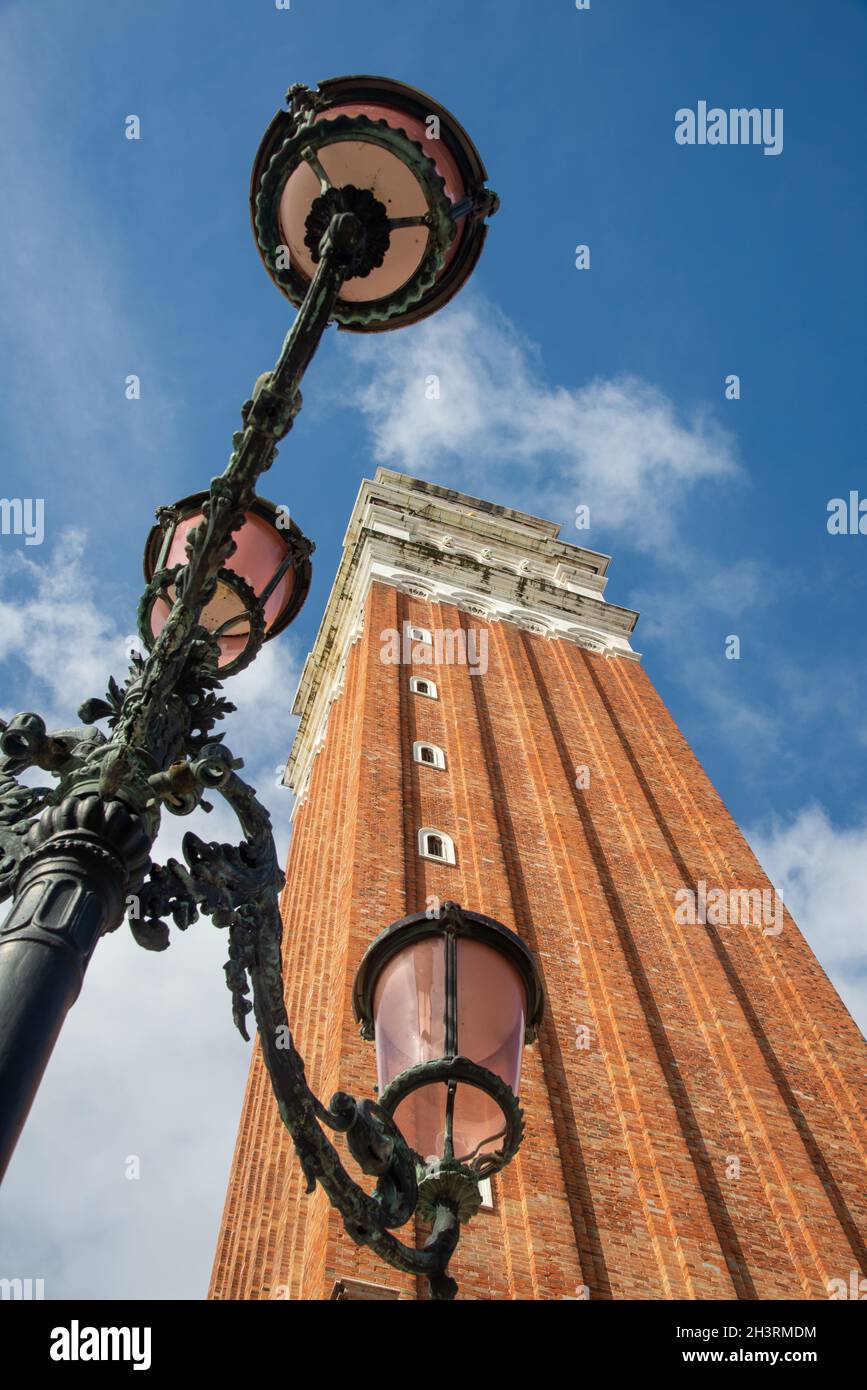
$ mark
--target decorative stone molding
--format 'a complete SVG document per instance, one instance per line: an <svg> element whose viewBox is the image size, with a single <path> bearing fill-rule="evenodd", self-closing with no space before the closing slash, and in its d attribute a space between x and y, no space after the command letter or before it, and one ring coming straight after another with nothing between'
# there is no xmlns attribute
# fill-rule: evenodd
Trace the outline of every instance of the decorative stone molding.
<svg viewBox="0 0 867 1390"><path fill-rule="evenodd" d="M453 592L448 595L448 602L467 612L479 617L488 622L496 621L499 616L489 604L480 602L478 595L457 592Z"/></svg>
<svg viewBox="0 0 867 1390"><path fill-rule="evenodd" d="M574 630L568 634L575 643L585 649L596 652L604 652L606 649L604 643L587 637L586 635L577 630Z"/></svg>
<svg viewBox="0 0 867 1390"><path fill-rule="evenodd" d="M343 555L314 646L306 661L292 709L301 719L283 778L302 800L308 790L312 760L325 738L330 710L342 687L348 649L363 631L364 607L371 582L387 584L428 603L452 605L487 623L510 622L537 637L573 642L589 651L630 660L641 660L629 644L638 614L604 601L609 557L562 541L556 524L380 467L373 480L363 481L346 533Z"/></svg>
<svg viewBox="0 0 867 1390"><path fill-rule="evenodd" d="M532 615L516 614L510 615L510 620L524 631L547 637L554 635L551 626L547 623Z"/></svg>

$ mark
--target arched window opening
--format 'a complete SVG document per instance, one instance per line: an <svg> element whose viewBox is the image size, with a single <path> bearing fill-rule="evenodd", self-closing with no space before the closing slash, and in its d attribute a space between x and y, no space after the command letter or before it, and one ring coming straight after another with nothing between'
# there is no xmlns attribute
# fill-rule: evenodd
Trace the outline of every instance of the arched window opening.
<svg viewBox="0 0 867 1390"><path fill-rule="evenodd" d="M419 853L424 858L447 864L454 865L456 861L454 844L451 838L444 832L438 829L430 827L426 827L418 832Z"/></svg>
<svg viewBox="0 0 867 1390"><path fill-rule="evenodd" d="M443 750L436 745L422 741L416 741L413 746L413 757L415 762L438 769L445 769L445 756Z"/></svg>

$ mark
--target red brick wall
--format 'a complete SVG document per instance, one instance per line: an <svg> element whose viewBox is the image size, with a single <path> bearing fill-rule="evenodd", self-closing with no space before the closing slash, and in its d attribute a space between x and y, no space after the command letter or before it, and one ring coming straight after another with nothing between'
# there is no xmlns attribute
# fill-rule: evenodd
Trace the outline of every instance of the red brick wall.
<svg viewBox="0 0 867 1390"><path fill-rule="evenodd" d="M682 926L674 921L675 892L688 886L764 888L768 881L639 664L592 653L500 623L489 625L489 668L481 677L456 664L429 671L440 689L438 702L409 694L410 669L381 663L381 634L410 620L429 629L479 626L481 621L446 604L432 605L376 583L369 594L363 635L352 650L305 804L296 816L284 899L287 1006L312 1085L326 1102L337 1088L370 1097L375 1080L374 1048L359 1039L349 1003L354 970L367 944L382 928L436 896L491 915L522 935L539 960L548 1007L538 1043L525 1052L522 1094L527 1133L520 1155L494 1182L495 1207L466 1226L451 1269L469 1299L629 1298L824 1298L831 1279L866 1273L867 1046L788 913L781 936L764 936L759 926ZM257 1052L252 1061L210 1291L215 1298L328 1298L337 1279L357 1279L423 1298L424 1288L353 1245L320 1190L307 1197ZM424 824L446 830L456 842L456 867L419 859L415 832ZM413 764L412 744L427 737L446 752L445 772ZM590 769L587 789L575 787L577 765ZM577 1046L578 1026L589 1028L590 1048Z"/></svg>

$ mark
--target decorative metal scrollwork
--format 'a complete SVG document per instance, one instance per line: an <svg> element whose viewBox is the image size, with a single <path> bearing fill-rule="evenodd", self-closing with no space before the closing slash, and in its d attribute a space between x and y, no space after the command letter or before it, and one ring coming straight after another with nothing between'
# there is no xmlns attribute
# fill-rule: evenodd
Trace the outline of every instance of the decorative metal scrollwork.
<svg viewBox="0 0 867 1390"><path fill-rule="evenodd" d="M285 1011L278 895L283 884L267 810L237 773L241 766L213 729L235 707L220 694L217 642L198 622L255 495L256 480L271 464L300 404L299 384L355 261L352 213L335 215L321 244L322 260L273 371L261 375L245 407L228 466L212 483L201 523L187 536L185 565L156 576L154 584L174 587L174 602L147 658L134 654L123 686L111 677L105 697L86 700L78 710L83 726L49 732L38 714L22 712L0 728L0 901L43 865L48 878L59 853L102 856L109 901L93 932L116 930L126 898L133 937L144 949L162 951L170 944L170 923L185 931L203 914L228 934L227 978L235 1024L245 1039L252 1011L281 1118L293 1140L310 1191L318 1183L341 1214L350 1237L400 1270L428 1277L434 1298L452 1298L457 1287L445 1271L460 1234L456 1206L445 1200L432 1209L433 1233L422 1251L401 1243L391 1232L408 1221L418 1206L417 1160L383 1106L338 1093L327 1108L312 1094ZM243 835L237 846L204 840L191 832L183 837L182 858L159 865L148 858L163 813L182 815L210 808L206 794L219 794L235 812ZM417 285L432 282L455 230L443 209ZM343 1134L361 1170L377 1179L370 1195L348 1175L325 1130ZM53 775L55 785L24 787L17 777L35 766ZM424 153L413 146L409 154L426 186L438 177ZM12 919L7 936L34 930L22 909L21 920ZM298 119L305 126L313 109L298 93ZM107 720L109 735L94 726ZM306 127L305 141L318 135Z"/></svg>

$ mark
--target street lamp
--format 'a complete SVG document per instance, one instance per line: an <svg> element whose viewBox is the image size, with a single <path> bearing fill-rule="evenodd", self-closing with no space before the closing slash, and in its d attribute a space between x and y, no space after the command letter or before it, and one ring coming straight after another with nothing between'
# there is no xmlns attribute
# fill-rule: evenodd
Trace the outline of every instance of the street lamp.
<svg viewBox="0 0 867 1390"><path fill-rule="evenodd" d="M352 211L364 222L368 235L368 256L360 271L346 279L332 314L341 327L355 331L384 331L427 317L451 299L469 277L480 255L486 234L485 217L497 211L498 197L484 186L488 176L477 149L455 118L430 97L403 84L383 78L360 76L334 79L321 83L316 94L297 86L288 93L289 110L278 112L265 134L254 163L250 194L252 222L260 254L271 278L293 303L300 306L316 271L319 240L336 210Z"/></svg>
<svg viewBox="0 0 867 1390"><path fill-rule="evenodd" d="M364 954L354 984L353 1007L365 1038L376 1040L379 1106L394 1119L417 1158L420 1171L420 1204L430 1211L445 1193L457 1202L461 1214L472 1215L479 1205L478 1180L499 1171L517 1152L524 1131L518 1097L523 1045L534 1041L543 1010L543 989L533 957L519 937L493 919L446 902L433 918L426 911L408 916L378 936Z"/></svg>
<svg viewBox="0 0 867 1390"><path fill-rule="evenodd" d="M232 538L236 550L219 573L214 593L201 611L199 622L217 640L219 648L218 668L221 678L238 673L254 660L263 642L277 635L294 619L308 595L311 579L309 556L314 548L283 509L256 496ZM203 520L203 506L209 495L203 491L157 511L158 523L151 531L145 548L144 571L147 586L140 605L139 628L144 643L150 650L168 620L176 595L175 582L184 565L187 539Z"/></svg>
<svg viewBox="0 0 867 1390"><path fill-rule="evenodd" d="M515 937L488 920L449 905L440 932L446 981L442 1001L455 1023L438 1041L443 1125L423 1119L432 1084L419 1088L391 1075L378 1104L338 1093L327 1108L310 1091L285 1013L278 894L283 882L268 815L214 728L233 707L220 693L222 678L243 668L296 615L309 589L311 545L284 513L256 493L301 405L300 382L330 321L350 331L385 331L421 319L449 301L473 271L496 200L471 140L448 112L418 91L381 78L355 77L327 81L314 91L296 85L266 133L254 165L251 194L257 244L270 275L299 310L273 369L260 376L242 410L228 465L207 490L160 511L145 552L146 588L138 614L147 656L133 654L127 680L79 707L80 726L49 733L41 717L27 711L0 725L0 897L14 897L0 932L0 1177L5 1170L68 1010L76 998L96 942L128 916L135 940L149 951L167 948L170 920L183 931L203 913L228 933L227 978L236 1026L246 1038L246 1017L252 1011L281 1117L291 1135L310 1190L321 1184L353 1239L404 1271L428 1276L433 1297L452 1298L457 1288L446 1272L479 1175L510 1159L522 1137L516 1097L521 1034L534 1027L542 1002L532 963ZM210 808L204 794L220 794L236 814L244 839L236 846L183 836L183 860L157 864L150 857L162 816ZM403 924L368 960L376 1024L387 1039L394 1017L374 981L389 979L391 952L413 932ZM378 1184L370 1196L346 1172L324 1129L345 1133L349 1151ZM392 1233L419 1209L430 1217L434 1231L423 1250L403 1245ZM430 1164L407 1143L391 1115L398 1107ZM24 786L17 777L35 767L52 775L54 785ZM412 950L428 937L415 930ZM472 987L484 970L484 992Z"/></svg>

